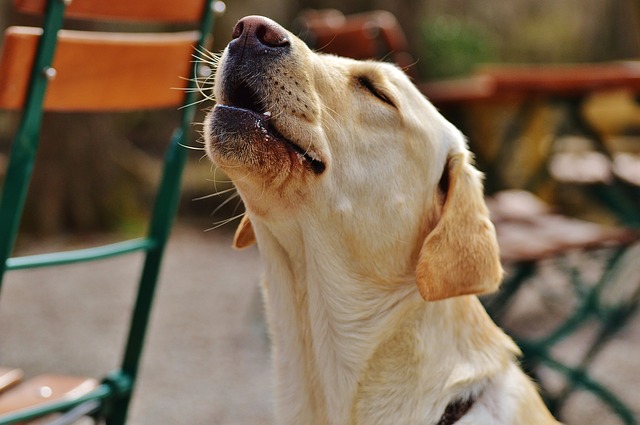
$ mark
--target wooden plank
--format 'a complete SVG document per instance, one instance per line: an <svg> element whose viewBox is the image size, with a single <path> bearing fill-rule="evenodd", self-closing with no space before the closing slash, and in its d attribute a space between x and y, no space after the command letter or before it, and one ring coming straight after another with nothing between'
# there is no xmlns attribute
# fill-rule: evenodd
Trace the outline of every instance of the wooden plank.
<svg viewBox="0 0 640 425"><path fill-rule="evenodd" d="M418 84L420 91L433 103L438 106L449 105L449 104L458 105L468 103L485 101L496 97L496 86L495 82L492 78L484 76L471 76L471 77L429 82Z"/></svg>
<svg viewBox="0 0 640 425"><path fill-rule="evenodd" d="M204 5L204 0L159 1L155 0L79 0L73 2L67 7L65 16L86 19L97 18L123 20L169 22L195 22L200 19ZM32 14L43 14L47 0L14 0L15 8L20 12Z"/></svg>
<svg viewBox="0 0 640 425"><path fill-rule="evenodd" d="M4 391L10 388L20 382L23 378L24 374L21 369L14 368L0 367L0 392Z"/></svg>
<svg viewBox="0 0 640 425"><path fill-rule="evenodd" d="M193 47L198 37L198 32L126 34L61 30L59 34L59 43L53 62L56 75L50 82L45 99L45 109L52 111L111 111L170 107L180 105L184 98L185 78L191 74ZM0 109L20 109L24 104L30 71L33 61L41 29L28 27L10 27L6 32L4 48L0 60Z"/></svg>
<svg viewBox="0 0 640 425"><path fill-rule="evenodd" d="M11 413L24 409L42 404L65 399L72 399L80 397L86 394L95 388L98 383L96 380L89 378L58 375L41 375L28 380L3 393L0 397L0 415Z"/></svg>
<svg viewBox="0 0 640 425"><path fill-rule="evenodd" d="M514 66L487 67L480 69L479 74L494 79L497 93L509 92L536 95L573 96L581 96L596 90L627 89L640 92L640 62L628 62L616 62L593 64L532 65Z"/></svg>
<svg viewBox="0 0 640 425"><path fill-rule="evenodd" d="M526 261L538 261L560 255L569 250L586 250L594 248L617 246L630 244L638 238L637 232L631 229L607 226L553 213L551 208L533 194L529 192L518 190L504 190L485 200L491 213L491 219L495 226L502 260L508 263Z"/></svg>

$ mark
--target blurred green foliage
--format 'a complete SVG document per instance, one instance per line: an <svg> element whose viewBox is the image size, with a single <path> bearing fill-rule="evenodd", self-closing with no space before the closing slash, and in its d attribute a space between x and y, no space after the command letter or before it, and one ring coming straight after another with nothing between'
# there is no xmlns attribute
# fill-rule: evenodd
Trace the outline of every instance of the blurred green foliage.
<svg viewBox="0 0 640 425"><path fill-rule="evenodd" d="M428 18L421 24L421 36L425 51L420 52L422 72L425 77L433 79L459 76L471 73L476 64L491 62L497 60L497 45L491 34L478 23L448 15L443 15L433 18Z"/></svg>

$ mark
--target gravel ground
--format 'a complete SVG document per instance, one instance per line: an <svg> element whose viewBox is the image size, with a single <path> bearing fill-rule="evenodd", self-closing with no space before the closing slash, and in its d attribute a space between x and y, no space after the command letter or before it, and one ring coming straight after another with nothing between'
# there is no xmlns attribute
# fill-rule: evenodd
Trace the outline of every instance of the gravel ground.
<svg viewBox="0 0 640 425"><path fill-rule="evenodd" d="M269 346L261 314L258 284L261 266L257 249L236 252L230 248L232 234L227 230L204 232L205 226L177 225L169 244L129 423L133 425L173 425L177 424L216 425L262 425L271 423L272 398ZM140 256L106 260L98 263L10 273L5 284L0 312L0 364L22 367L29 376L49 371L98 377L117 366L125 333ZM640 387L638 383L640 364L640 319L636 316L630 326L615 338L596 364L596 376L606 378L630 406L640 406ZM618 424L603 416L587 394L571 399L564 419L570 424ZM51 241L36 246L39 251L69 247L69 241ZM581 344L565 343L568 354Z"/></svg>

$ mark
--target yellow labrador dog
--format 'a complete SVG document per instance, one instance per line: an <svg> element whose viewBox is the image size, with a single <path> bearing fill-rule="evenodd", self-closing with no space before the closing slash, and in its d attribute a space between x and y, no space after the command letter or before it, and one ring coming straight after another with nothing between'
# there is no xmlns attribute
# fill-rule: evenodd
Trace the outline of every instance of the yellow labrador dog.
<svg viewBox="0 0 640 425"><path fill-rule="evenodd" d="M277 387L276 423L286 425L337 425L556 424L534 387L517 365L518 348L489 318L475 295L496 290L503 275L494 230L483 199L481 176L473 166L462 135L435 110L398 67L384 63L361 61L314 53L290 33L268 18L249 16L238 22L216 72L214 91L217 104L205 120L206 152L233 180L248 210L236 233L235 246L241 248L257 241L266 266L263 288L272 340Z"/></svg>

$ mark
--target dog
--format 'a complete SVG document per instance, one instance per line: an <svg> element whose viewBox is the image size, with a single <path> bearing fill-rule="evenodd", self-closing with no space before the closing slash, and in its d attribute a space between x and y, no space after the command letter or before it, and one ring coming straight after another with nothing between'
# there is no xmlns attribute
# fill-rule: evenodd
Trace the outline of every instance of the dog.
<svg viewBox="0 0 640 425"><path fill-rule="evenodd" d="M236 249L257 243L265 264L263 291L271 336L276 382L276 421L285 425L337 425L558 424L543 403L534 385L517 365L518 347L492 321L475 295L496 291L502 278L497 241L484 200L481 174L475 169L463 135L443 118L397 66L386 63L356 60L312 52L302 41L270 19L251 15L237 22L230 42L219 59L212 90L217 103L204 119L204 145L209 158L232 179L247 209L233 239Z"/></svg>

